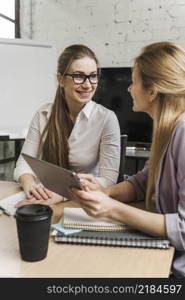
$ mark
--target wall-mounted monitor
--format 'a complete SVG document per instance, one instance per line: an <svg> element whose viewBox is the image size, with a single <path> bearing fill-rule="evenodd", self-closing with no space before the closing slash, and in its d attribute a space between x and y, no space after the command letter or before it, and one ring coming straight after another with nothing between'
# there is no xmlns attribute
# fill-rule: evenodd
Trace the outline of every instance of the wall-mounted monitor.
<svg viewBox="0 0 185 300"><path fill-rule="evenodd" d="M151 142L152 132L152 120L146 113L140 112L133 112L132 108L133 102L131 97L127 89L130 84L131 80L131 68L102 68L102 74L96 94L94 100L99 103L115 112L118 118L122 134L128 134L128 145L138 146L142 145L149 146Z"/></svg>

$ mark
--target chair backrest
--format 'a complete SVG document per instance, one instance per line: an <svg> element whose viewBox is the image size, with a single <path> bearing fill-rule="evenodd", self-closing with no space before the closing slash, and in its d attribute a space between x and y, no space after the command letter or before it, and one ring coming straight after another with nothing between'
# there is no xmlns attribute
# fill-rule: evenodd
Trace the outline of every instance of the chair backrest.
<svg viewBox="0 0 185 300"><path fill-rule="evenodd" d="M120 160L120 165L119 172L118 181L117 181L118 183L124 180L124 170L125 164L126 150L127 140L128 136L125 134L123 134L120 136L121 140L121 145Z"/></svg>

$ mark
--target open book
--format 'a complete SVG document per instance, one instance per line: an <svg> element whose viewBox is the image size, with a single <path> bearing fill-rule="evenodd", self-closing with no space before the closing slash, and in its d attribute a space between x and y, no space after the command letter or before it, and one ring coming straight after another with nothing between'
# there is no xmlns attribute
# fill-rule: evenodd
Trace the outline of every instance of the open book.
<svg viewBox="0 0 185 300"><path fill-rule="evenodd" d="M81 208L73 208L65 207L64 210L63 220L63 224L64 228L76 229L80 229L94 231L124 231L127 227L127 225L115 221L107 218L97 218L91 217Z"/></svg>
<svg viewBox="0 0 185 300"><path fill-rule="evenodd" d="M151 236L142 232L132 229L128 229L122 232L111 232L83 231L67 235L61 232L57 232L57 233L54 239L56 241L54 242L73 244L98 245L107 246L133 247L148 248L168 249L170 246L170 242L166 239Z"/></svg>

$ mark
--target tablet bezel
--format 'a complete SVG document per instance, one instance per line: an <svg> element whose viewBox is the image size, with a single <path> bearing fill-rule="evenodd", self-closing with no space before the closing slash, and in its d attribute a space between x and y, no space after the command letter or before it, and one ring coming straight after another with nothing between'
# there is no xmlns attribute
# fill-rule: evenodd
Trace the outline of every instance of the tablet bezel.
<svg viewBox="0 0 185 300"><path fill-rule="evenodd" d="M82 187L80 183L80 179L76 173L70 170L65 169L56 165L37 158L36 158L24 153L20 153L25 160L41 183L47 188L52 191L68 199L70 199L69 189L72 188L82 189Z"/></svg>

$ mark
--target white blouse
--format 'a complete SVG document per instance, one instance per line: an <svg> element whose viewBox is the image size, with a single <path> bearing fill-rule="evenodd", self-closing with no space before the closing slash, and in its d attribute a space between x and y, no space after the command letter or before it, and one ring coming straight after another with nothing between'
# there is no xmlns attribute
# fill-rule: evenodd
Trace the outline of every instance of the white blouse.
<svg viewBox="0 0 185 300"><path fill-rule="evenodd" d="M99 181L105 187L113 184L117 182L120 162L120 129L117 117L114 112L97 103L90 101L83 108L78 115L74 126L68 140L69 146L69 159L70 169L78 173L86 173L93 174ZM50 103L41 107L36 113L31 123L27 136L23 145L22 152L32 156L37 157L41 135L43 131L51 113L52 104ZM15 170L14 171L14 179L17 181L22 174L34 174L21 155L20 155L17 161Z"/></svg>

